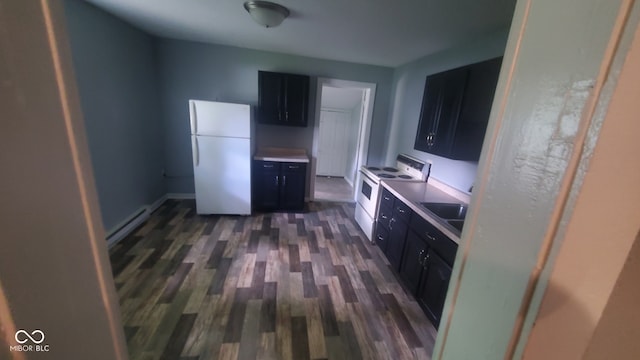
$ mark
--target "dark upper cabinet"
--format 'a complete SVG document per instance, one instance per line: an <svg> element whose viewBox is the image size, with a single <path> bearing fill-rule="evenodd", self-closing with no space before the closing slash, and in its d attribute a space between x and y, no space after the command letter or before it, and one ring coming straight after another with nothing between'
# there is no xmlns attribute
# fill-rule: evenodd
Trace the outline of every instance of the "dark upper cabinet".
<svg viewBox="0 0 640 360"><path fill-rule="evenodd" d="M457 160L478 160L482 146L500 69L502 57L493 59L428 76L426 82L419 125L414 145L414 149Z"/></svg>
<svg viewBox="0 0 640 360"><path fill-rule="evenodd" d="M259 99L257 119L259 123L265 124L306 127L308 119L308 106L309 88L310 80L309 76L279 73L273 72L259 71Z"/></svg>

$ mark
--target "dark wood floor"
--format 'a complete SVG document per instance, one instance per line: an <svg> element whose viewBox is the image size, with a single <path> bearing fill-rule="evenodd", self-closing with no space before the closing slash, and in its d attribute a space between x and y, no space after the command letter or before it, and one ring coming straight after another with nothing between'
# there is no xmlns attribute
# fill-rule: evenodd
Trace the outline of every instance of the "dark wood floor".
<svg viewBox="0 0 640 360"><path fill-rule="evenodd" d="M399 283L378 248L370 245L353 220L354 204L311 203L306 213L257 214L250 217L234 216L197 216L193 200L177 201L169 200L162 205L145 224L110 250L110 254L130 356L136 359L430 359L436 332L417 304Z"/></svg>

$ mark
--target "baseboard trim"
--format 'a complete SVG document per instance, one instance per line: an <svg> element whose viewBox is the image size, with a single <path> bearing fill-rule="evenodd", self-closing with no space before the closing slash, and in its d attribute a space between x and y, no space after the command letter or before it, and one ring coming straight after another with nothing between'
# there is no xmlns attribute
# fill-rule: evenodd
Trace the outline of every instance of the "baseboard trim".
<svg viewBox="0 0 640 360"><path fill-rule="evenodd" d="M345 176L344 178L347 183L353 188L353 185L354 187L353 181L352 181L348 178Z"/></svg>
<svg viewBox="0 0 640 360"><path fill-rule="evenodd" d="M167 199L195 199L195 193L168 193L166 196Z"/></svg>
<svg viewBox="0 0 640 360"><path fill-rule="evenodd" d="M168 198L167 194L166 194L162 196L157 200L150 205L149 205L148 209L148 213L151 214L157 210Z"/></svg>
<svg viewBox="0 0 640 360"><path fill-rule="evenodd" d="M167 199L168 195L163 195L151 204L143 206L134 212L124 220L109 231L106 239L107 241L108 248L112 247L127 236L141 224L149 218L151 213L158 209Z"/></svg>

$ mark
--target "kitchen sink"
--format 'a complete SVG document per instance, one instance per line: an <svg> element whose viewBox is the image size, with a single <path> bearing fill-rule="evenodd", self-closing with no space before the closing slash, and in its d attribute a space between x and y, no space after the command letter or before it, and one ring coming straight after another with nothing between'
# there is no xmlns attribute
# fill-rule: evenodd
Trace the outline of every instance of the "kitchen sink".
<svg viewBox="0 0 640 360"><path fill-rule="evenodd" d="M447 220L464 220L467 210L467 205L463 204L451 203L439 203L425 202L420 204L434 214L442 219Z"/></svg>

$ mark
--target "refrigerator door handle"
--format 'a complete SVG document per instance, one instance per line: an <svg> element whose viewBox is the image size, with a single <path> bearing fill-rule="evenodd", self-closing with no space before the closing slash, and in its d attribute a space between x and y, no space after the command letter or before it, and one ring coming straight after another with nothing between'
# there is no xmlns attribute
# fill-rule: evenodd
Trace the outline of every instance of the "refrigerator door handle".
<svg viewBox="0 0 640 360"><path fill-rule="evenodd" d="M196 105L194 101L190 101L191 110L190 114L191 116L190 117L192 133L195 135L197 134L197 120Z"/></svg>
<svg viewBox="0 0 640 360"><path fill-rule="evenodd" d="M193 148L194 166L196 166L196 168L199 164L199 151L198 140L197 136L194 136L194 140L192 143Z"/></svg>

